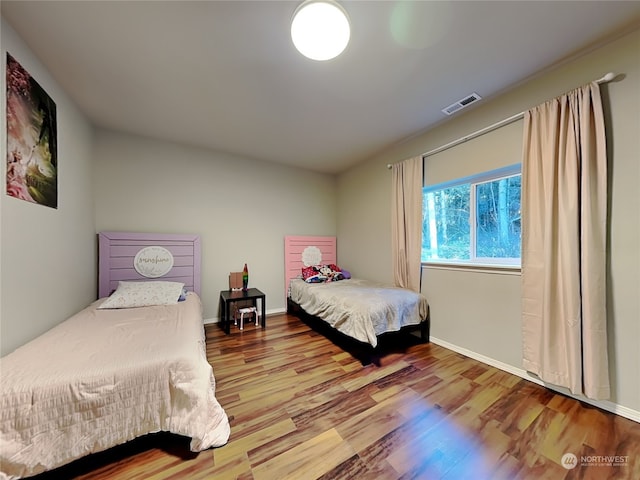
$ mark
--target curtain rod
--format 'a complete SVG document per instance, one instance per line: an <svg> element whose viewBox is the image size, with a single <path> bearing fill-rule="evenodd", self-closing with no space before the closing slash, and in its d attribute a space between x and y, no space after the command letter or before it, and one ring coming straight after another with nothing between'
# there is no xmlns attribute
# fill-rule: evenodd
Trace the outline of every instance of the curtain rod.
<svg viewBox="0 0 640 480"><path fill-rule="evenodd" d="M472 133L422 154L423 159L427 157L443 151L489 132L519 120L524 117L525 112L523 111ZM599 84L608 82L615 78L615 74L613 72L609 72L595 82ZM392 164L387 164L388 169L392 169Z"/></svg>

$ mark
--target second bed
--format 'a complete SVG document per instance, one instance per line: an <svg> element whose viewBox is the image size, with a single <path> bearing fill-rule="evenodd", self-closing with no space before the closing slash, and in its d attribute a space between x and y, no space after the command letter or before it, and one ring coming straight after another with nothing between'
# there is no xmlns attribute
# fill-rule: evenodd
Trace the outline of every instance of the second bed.
<svg viewBox="0 0 640 480"><path fill-rule="evenodd" d="M336 267L336 237L286 236L285 241L285 276L288 307L291 312L301 312L318 319L347 337L361 343L367 344L375 349L381 336L390 333L410 329L419 329L422 341L429 341L429 305L426 298L421 294L407 289L399 288L361 279L343 278L351 276L347 273L334 275L329 270ZM328 269L328 276L326 280L320 279L315 282L301 278L303 270L311 265L316 266L318 270Z"/></svg>

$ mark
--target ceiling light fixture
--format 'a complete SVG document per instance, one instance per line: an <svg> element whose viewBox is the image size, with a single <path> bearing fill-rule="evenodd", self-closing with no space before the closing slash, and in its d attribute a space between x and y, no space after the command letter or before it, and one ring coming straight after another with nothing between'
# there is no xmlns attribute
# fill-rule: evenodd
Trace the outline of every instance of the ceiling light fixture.
<svg viewBox="0 0 640 480"><path fill-rule="evenodd" d="M339 55L346 47L350 38L350 26L347 13L339 4L332 0L307 0L296 9L291 24L291 37L296 48L305 56L311 59L320 61L329 60Z"/></svg>

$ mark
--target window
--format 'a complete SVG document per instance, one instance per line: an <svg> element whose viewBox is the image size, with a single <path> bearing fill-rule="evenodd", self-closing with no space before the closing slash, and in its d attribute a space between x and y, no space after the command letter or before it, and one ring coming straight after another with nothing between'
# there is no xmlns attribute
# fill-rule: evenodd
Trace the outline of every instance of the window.
<svg viewBox="0 0 640 480"><path fill-rule="evenodd" d="M453 181L423 188L423 217L422 262L437 263L483 265L501 265L520 266L521 228L520 206L521 192L521 175L520 164Z"/></svg>

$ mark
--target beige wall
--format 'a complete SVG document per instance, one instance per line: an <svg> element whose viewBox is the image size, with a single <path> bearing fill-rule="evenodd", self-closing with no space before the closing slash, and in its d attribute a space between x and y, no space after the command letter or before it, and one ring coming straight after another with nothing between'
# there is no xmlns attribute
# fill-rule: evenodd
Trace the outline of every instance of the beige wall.
<svg viewBox="0 0 640 480"><path fill-rule="evenodd" d="M425 133L414 137L345 172L338 178L338 237L341 262L356 275L391 280L390 227L391 177L385 166L428 151L534 106L612 71L618 74L616 80L602 87L609 127L608 134L610 161L610 230L608 308L611 377L614 407L640 412L640 350L637 345L640 334L640 187L640 44L640 31L635 31L525 83L495 98L484 99L478 106ZM436 269L423 269L423 290L432 306L432 336L457 348L517 369L521 369L520 300L520 276Z"/></svg>
<svg viewBox="0 0 640 480"><path fill-rule="evenodd" d="M58 208L54 209L6 196L4 179L0 201L1 218L0 223L0 354L5 355L20 345L57 324L95 299L96 283L95 252L95 238L93 220L93 198L91 190L91 153L92 131L90 126L46 70L9 26L2 20L1 40L2 60L2 72L6 71L6 55L7 51L30 73L56 103L58 135ZM6 165L5 116L3 112L1 129L3 133L0 148L2 160L2 178L5 178ZM2 93L1 111L6 112L6 96ZM5 73L2 73L2 92L6 91Z"/></svg>
<svg viewBox="0 0 640 480"><path fill-rule="evenodd" d="M219 290L228 289L228 275L230 271L240 271L246 261L249 269L250 286L260 288L267 296L267 312L285 311L284 266L284 235L336 235L336 177L185 146L106 131L97 130L94 150L95 220L97 231L112 230L147 232L190 233L201 235L203 260L202 271L202 295L205 319L218 318Z"/></svg>
<svg viewBox="0 0 640 480"><path fill-rule="evenodd" d="M35 77L57 104L59 173L59 208L51 209L1 195L0 262L0 354L4 355L50 328L95 300L97 288L96 232L107 230L196 233L202 236L204 314L206 319L217 319L219 291L228 287L227 276L230 271L240 270L245 262L249 265L251 286L260 287L267 295L267 311L285 311L285 297L283 262L284 236L294 234L336 235L336 177L194 148L101 130L95 132L19 37L3 20L2 25L2 61L3 69L7 50ZM2 155L6 159L6 142L0 142ZM2 176L7 167L2 161ZM7 88L2 74L3 91ZM2 95L2 111L6 98Z"/></svg>

